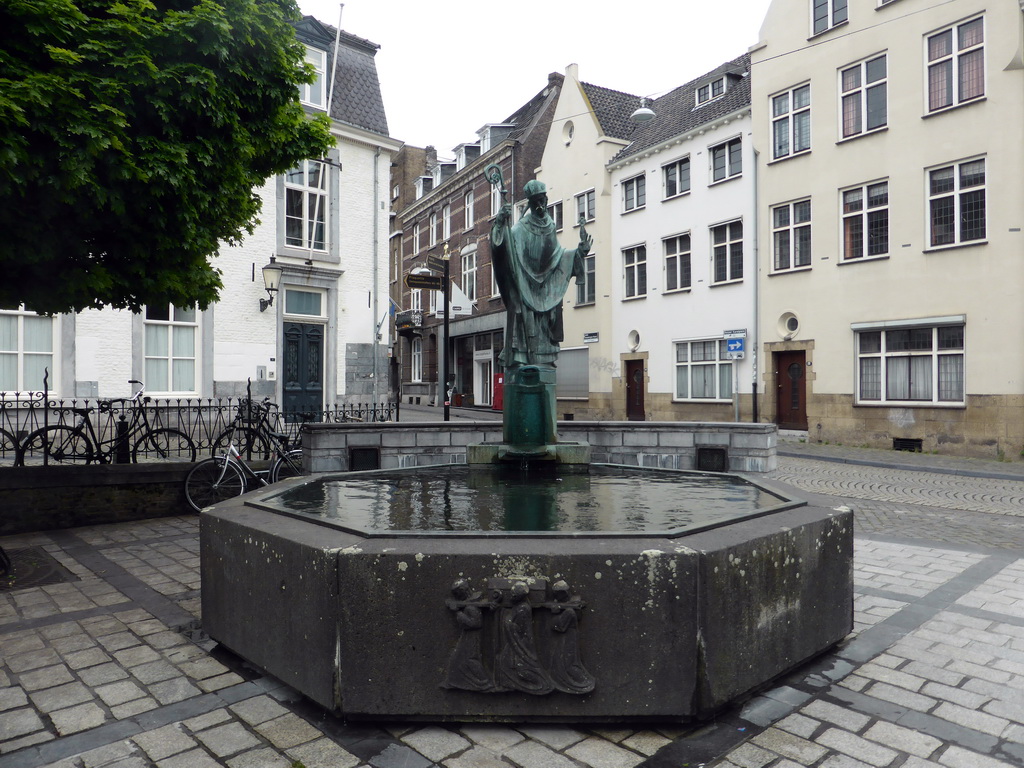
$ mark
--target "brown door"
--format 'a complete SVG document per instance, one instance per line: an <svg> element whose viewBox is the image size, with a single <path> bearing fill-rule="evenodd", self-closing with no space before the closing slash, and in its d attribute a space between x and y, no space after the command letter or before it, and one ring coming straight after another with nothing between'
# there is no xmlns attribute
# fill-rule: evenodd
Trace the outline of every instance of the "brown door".
<svg viewBox="0 0 1024 768"><path fill-rule="evenodd" d="M775 352L776 402L777 406L776 423L780 429L808 430L806 410L806 360L804 351Z"/></svg>
<svg viewBox="0 0 1024 768"><path fill-rule="evenodd" d="M644 360L626 360L625 364L626 386L626 412L628 420L646 421L644 401Z"/></svg>

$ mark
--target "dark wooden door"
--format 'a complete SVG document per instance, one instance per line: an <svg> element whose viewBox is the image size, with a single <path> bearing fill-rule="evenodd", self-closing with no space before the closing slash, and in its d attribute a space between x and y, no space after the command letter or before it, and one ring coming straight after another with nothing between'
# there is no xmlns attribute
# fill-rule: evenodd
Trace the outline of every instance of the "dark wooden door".
<svg viewBox="0 0 1024 768"><path fill-rule="evenodd" d="M776 423L780 429L807 430L808 426L806 410L806 360L804 351L775 352L776 404L777 408Z"/></svg>
<svg viewBox="0 0 1024 768"><path fill-rule="evenodd" d="M303 420L304 415L318 420L323 408L324 348L324 327L320 325L286 322L284 326L283 385L283 411L289 420Z"/></svg>
<svg viewBox="0 0 1024 768"><path fill-rule="evenodd" d="M626 388L626 414L628 420L646 421L644 398L644 360L627 360L625 364Z"/></svg>

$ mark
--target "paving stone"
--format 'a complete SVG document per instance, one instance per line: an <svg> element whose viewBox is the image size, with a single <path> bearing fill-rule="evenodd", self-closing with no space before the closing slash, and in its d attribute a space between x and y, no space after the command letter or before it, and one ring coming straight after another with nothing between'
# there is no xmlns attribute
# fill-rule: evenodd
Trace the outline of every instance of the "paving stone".
<svg viewBox="0 0 1024 768"><path fill-rule="evenodd" d="M230 768L290 768L294 765L293 761L270 748L260 748L251 750L226 760L226 765Z"/></svg>
<svg viewBox="0 0 1024 768"><path fill-rule="evenodd" d="M21 749L50 741L55 739L54 735L48 731L37 731L37 732L18 738L12 740L0 742L0 754L14 752ZM69 764L67 768L79 768L78 764L74 765Z"/></svg>
<svg viewBox="0 0 1024 768"><path fill-rule="evenodd" d="M859 732L870 722L870 718L846 708L827 702L818 700L810 703L801 710L800 714L813 718L831 723L851 732Z"/></svg>
<svg viewBox="0 0 1024 768"><path fill-rule="evenodd" d="M202 679L197 681L198 687L205 692L211 692L239 684L244 682L243 678L233 672L229 672L222 675L210 678Z"/></svg>
<svg viewBox="0 0 1024 768"><path fill-rule="evenodd" d="M326 737L289 749L287 753L292 759L300 762L306 768L354 768L359 765L360 760L329 738ZM506 768L507 764L503 764L502 768Z"/></svg>
<svg viewBox="0 0 1024 768"><path fill-rule="evenodd" d="M132 739L152 760L157 761L175 754L191 749L196 746L196 741L182 731L180 724L173 724L135 735Z"/></svg>
<svg viewBox="0 0 1024 768"><path fill-rule="evenodd" d="M7 687L5 688L0 688L0 712L2 712L22 707L28 704L28 700L24 690L18 687Z"/></svg>
<svg viewBox="0 0 1024 768"><path fill-rule="evenodd" d="M80 681L67 684L30 693L29 696L33 703L41 712L46 713L72 705L90 701L93 699L92 693Z"/></svg>
<svg viewBox="0 0 1024 768"><path fill-rule="evenodd" d="M117 651L113 653L115 659L122 665L129 668L154 661L159 660L161 657L157 652L147 646L142 645Z"/></svg>
<svg viewBox="0 0 1024 768"><path fill-rule="evenodd" d="M3 651L3 657L6 662L9 662L11 658L29 652L45 649L46 645L40 633L29 631L11 633L5 637Z"/></svg>
<svg viewBox="0 0 1024 768"><path fill-rule="evenodd" d="M827 752L824 748L807 740L780 730L776 728L771 728L753 737L752 740L756 745L780 755L808 765L821 758Z"/></svg>
<svg viewBox="0 0 1024 768"><path fill-rule="evenodd" d="M730 752L728 756L730 760L739 768L763 768L776 759L777 755L748 742L740 745Z"/></svg>
<svg viewBox="0 0 1024 768"><path fill-rule="evenodd" d="M96 647L96 643L91 637L80 630L81 634L77 635L64 637L55 640L50 644L56 652L63 655L87 649Z"/></svg>
<svg viewBox="0 0 1024 768"><path fill-rule="evenodd" d="M826 746L874 766L881 768L890 764L897 757L897 753L890 749L869 741L859 736L837 728L831 728L817 737L816 743Z"/></svg>
<svg viewBox="0 0 1024 768"><path fill-rule="evenodd" d="M219 757L225 757L246 750L250 750L260 744L260 740L246 730L242 724L237 722L231 722L202 731L196 736L209 750Z"/></svg>
<svg viewBox="0 0 1024 768"><path fill-rule="evenodd" d="M5 662L10 671L18 674L35 669L52 666L61 663L61 659L52 648L44 648L14 655L7 655L11 653L5 647Z"/></svg>
<svg viewBox="0 0 1024 768"><path fill-rule="evenodd" d="M114 662L84 669L78 672L78 676L84 684L91 687L95 687L124 679L128 677L128 672Z"/></svg>
<svg viewBox="0 0 1024 768"><path fill-rule="evenodd" d="M939 758L939 763L950 768L1018 768L1018 766L969 751L957 746L950 746Z"/></svg>
<svg viewBox="0 0 1024 768"><path fill-rule="evenodd" d="M178 754L157 762L157 768L222 768L221 764L202 749L195 749L188 752Z"/></svg>
<svg viewBox="0 0 1024 768"><path fill-rule="evenodd" d="M149 696L148 696L119 705L111 707L111 716L116 720L121 720L130 718L142 713L155 709L160 706L158 702Z"/></svg>
<svg viewBox="0 0 1024 768"><path fill-rule="evenodd" d="M39 690L74 681L74 677L66 665L60 664L23 673L19 677L19 683L22 688L28 691Z"/></svg>
<svg viewBox="0 0 1024 768"><path fill-rule="evenodd" d="M607 740L615 743L619 743L634 733L633 730L616 729L597 728L592 729L593 733Z"/></svg>
<svg viewBox="0 0 1024 768"><path fill-rule="evenodd" d="M603 738L591 737L573 746L564 752L567 756L596 768L632 768L645 760L644 756L615 745Z"/></svg>
<svg viewBox="0 0 1024 768"><path fill-rule="evenodd" d="M205 729L226 721L231 720L231 715L227 710L222 708L207 713L184 721L184 725L195 734Z"/></svg>
<svg viewBox="0 0 1024 768"><path fill-rule="evenodd" d="M93 647L88 649L65 655L65 661L70 668L76 670L82 669L110 662L112 658L101 649Z"/></svg>
<svg viewBox="0 0 1024 768"><path fill-rule="evenodd" d="M1009 723L1006 719L980 712L973 711L957 705L944 702L934 711L934 715L967 728L998 736L1005 730Z"/></svg>
<svg viewBox="0 0 1024 768"><path fill-rule="evenodd" d="M495 725L465 725L459 730L463 735L488 750L500 753L505 749L523 740L523 735L514 729L505 726Z"/></svg>
<svg viewBox="0 0 1024 768"><path fill-rule="evenodd" d="M571 745L581 741L585 735L569 727L541 725L531 725L517 728L527 737L560 751Z"/></svg>
<svg viewBox="0 0 1024 768"><path fill-rule="evenodd" d="M131 668L131 674L142 683L147 685L170 679L180 675L179 670L174 666L165 660L161 659L160 660L149 662Z"/></svg>
<svg viewBox="0 0 1024 768"><path fill-rule="evenodd" d="M824 760L819 766L819 768L870 768L870 765L847 755L839 754L835 755L831 755Z"/></svg>
<svg viewBox="0 0 1024 768"><path fill-rule="evenodd" d="M504 757L520 768L577 768L569 758L554 751L535 741L526 741L516 745L504 753Z"/></svg>
<svg viewBox="0 0 1024 768"><path fill-rule="evenodd" d="M147 694L132 681L124 680L95 688L95 693L106 705L111 707L141 698Z"/></svg>
<svg viewBox="0 0 1024 768"><path fill-rule="evenodd" d="M208 657L203 657L194 660L179 664L179 667L183 673L197 680L201 680L218 676L226 673L229 671L224 665L212 658Z"/></svg>
<svg viewBox="0 0 1024 768"><path fill-rule="evenodd" d="M23 709L10 711L0 714L0 743L45 729L42 721L33 709Z"/></svg>
<svg viewBox="0 0 1024 768"><path fill-rule="evenodd" d="M49 713L50 718L59 735L63 736L91 729L103 724L106 720L106 714L100 706L92 702L88 702L72 707Z"/></svg>
<svg viewBox="0 0 1024 768"><path fill-rule="evenodd" d="M792 733L803 738L810 739L813 734L820 726L820 722L804 715L800 713L794 713L777 722L776 726L790 733Z"/></svg>
<svg viewBox="0 0 1024 768"><path fill-rule="evenodd" d="M149 687L150 692L160 703L164 705L184 700L201 694L201 691L194 686L184 676L156 683Z"/></svg>
<svg viewBox="0 0 1024 768"><path fill-rule="evenodd" d="M40 628L38 632L40 636L49 640L54 640L79 634L82 630L80 626L77 622L62 622L62 623Z"/></svg>
<svg viewBox="0 0 1024 768"><path fill-rule="evenodd" d="M141 642L137 636L128 631L124 631L109 635L107 635L97 638L97 642L108 651L112 653L141 645Z"/></svg>
<svg viewBox="0 0 1024 768"><path fill-rule="evenodd" d="M275 746L281 749L287 749L315 739L321 735L319 731L296 715L290 713L257 726L256 730Z"/></svg>
<svg viewBox="0 0 1024 768"><path fill-rule="evenodd" d="M622 745L647 756L653 755L660 749L668 744L672 743L672 740L653 731L641 731L623 740Z"/></svg>
<svg viewBox="0 0 1024 768"><path fill-rule="evenodd" d="M924 758L929 758L942 745L941 741L929 735L883 721L877 721L863 734L866 738L894 749Z"/></svg>
<svg viewBox="0 0 1024 768"><path fill-rule="evenodd" d="M931 761L922 759L915 756L910 756L901 768L941 768L940 764Z"/></svg>
<svg viewBox="0 0 1024 768"><path fill-rule="evenodd" d="M429 726L416 729L403 736L401 740L418 752L434 762L439 762L448 757L465 750L471 746L470 742L461 736L447 729L435 726Z"/></svg>
<svg viewBox="0 0 1024 768"><path fill-rule="evenodd" d="M125 741L117 741L86 752L80 755L84 768L99 768L103 766L114 766L118 768L125 766L142 766L146 764L137 760L144 760L142 756L136 755L132 743ZM134 756L136 761L132 762Z"/></svg>
<svg viewBox="0 0 1024 768"><path fill-rule="evenodd" d="M938 704L936 700L904 689L883 683L873 683L862 692L867 695L921 712L928 712Z"/></svg>
<svg viewBox="0 0 1024 768"><path fill-rule="evenodd" d="M509 768L509 764L492 751L481 746L475 746L458 756L443 761L444 768Z"/></svg>
<svg viewBox="0 0 1024 768"><path fill-rule="evenodd" d="M258 725L286 714L288 710L275 700L265 695L261 695L244 700L230 706L230 710L243 720L251 725Z"/></svg>

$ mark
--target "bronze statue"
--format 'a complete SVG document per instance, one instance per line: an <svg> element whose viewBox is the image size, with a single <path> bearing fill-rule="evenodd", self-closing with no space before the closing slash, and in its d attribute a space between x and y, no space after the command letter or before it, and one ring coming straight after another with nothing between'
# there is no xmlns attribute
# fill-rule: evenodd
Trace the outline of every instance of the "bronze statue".
<svg viewBox="0 0 1024 768"><path fill-rule="evenodd" d="M583 281L585 274L584 258L589 252L592 241L584 226L585 220L580 218L580 242L575 250L567 250L558 244L554 222L548 214L546 186L535 179L526 183L524 190L529 209L518 222L510 226L512 205L504 200L505 192L499 166L491 165L485 171L488 181L500 187L503 203L493 222L490 234L494 275L507 310L505 345L499 361L509 370L524 365L553 366L563 337L562 318L562 301L571 276Z"/></svg>

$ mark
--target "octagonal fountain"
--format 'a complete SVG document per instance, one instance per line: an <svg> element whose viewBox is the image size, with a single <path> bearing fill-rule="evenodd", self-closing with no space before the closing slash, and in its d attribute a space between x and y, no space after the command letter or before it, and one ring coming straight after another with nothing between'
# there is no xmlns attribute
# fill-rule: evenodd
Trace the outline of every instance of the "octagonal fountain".
<svg viewBox="0 0 1024 768"><path fill-rule="evenodd" d="M207 509L202 516L203 622L209 636L332 711L349 718L448 721L685 721L709 715L843 639L852 627L852 515L810 507L736 476L598 465L523 470L513 467L451 466L351 473L296 480Z"/></svg>

